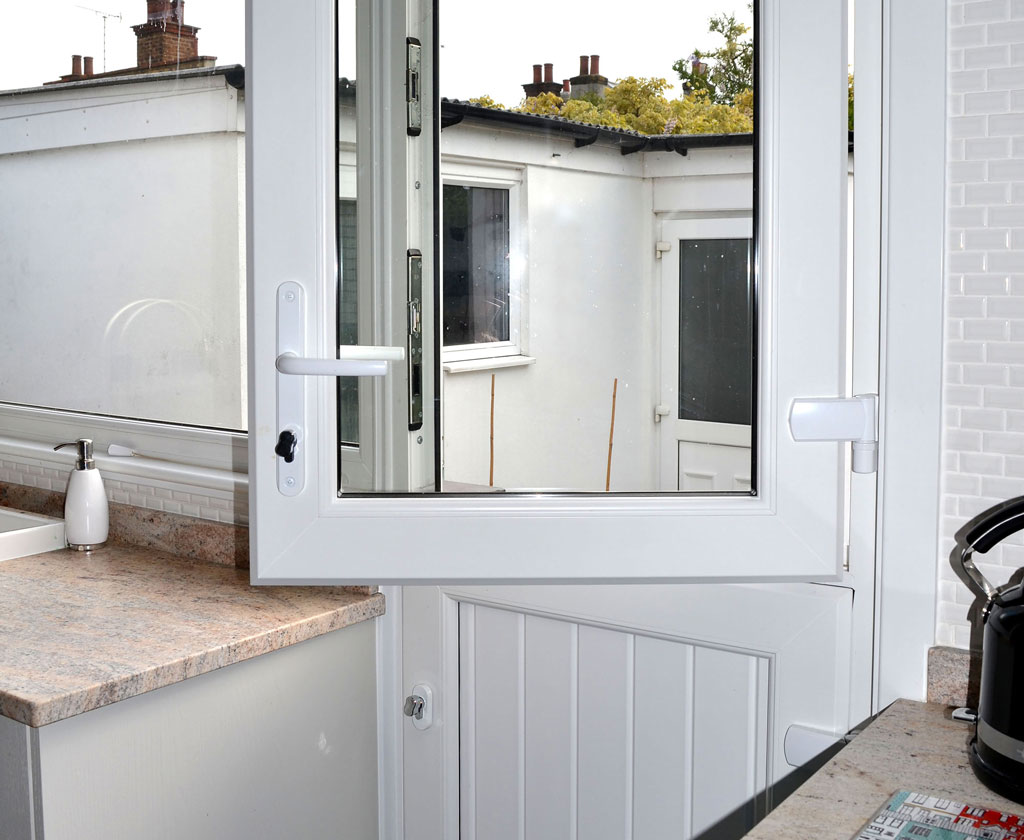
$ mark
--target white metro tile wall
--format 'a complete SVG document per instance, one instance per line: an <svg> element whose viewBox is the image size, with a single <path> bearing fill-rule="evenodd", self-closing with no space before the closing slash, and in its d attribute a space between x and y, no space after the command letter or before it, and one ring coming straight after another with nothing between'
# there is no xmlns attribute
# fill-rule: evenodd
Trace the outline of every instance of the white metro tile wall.
<svg viewBox="0 0 1024 840"><path fill-rule="evenodd" d="M1024 0L952 0L948 3L947 224L946 316L941 550L938 565L937 644L968 647L970 630L965 615L974 598L948 565L955 532L972 516L1006 498L1024 494ZM1019 534L979 559L979 567L993 582L1004 582L1014 570L1024 565L1024 535Z"/></svg>
<svg viewBox="0 0 1024 840"><path fill-rule="evenodd" d="M220 522L244 525L248 523L247 500L236 501L231 492L208 489L199 490L194 486L156 479L145 479L134 476L121 476L108 470L102 472L108 501ZM5 455L0 458L0 481L63 492L66 488L69 471L68 467L54 468L53 464L25 457Z"/></svg>

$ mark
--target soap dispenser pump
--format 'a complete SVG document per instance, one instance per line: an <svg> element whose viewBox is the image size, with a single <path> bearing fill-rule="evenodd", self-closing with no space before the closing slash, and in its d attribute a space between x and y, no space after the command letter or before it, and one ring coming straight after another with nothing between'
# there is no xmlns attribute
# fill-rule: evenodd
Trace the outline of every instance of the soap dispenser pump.
<svg viewBox="0 0 1024 840"><path fill-rule="evenodd" d="M74 469L70 473L66 494L65 511L65 531L68 544L73 550L88 551L99 547L107 540L109 527L109 514L108 503L102 479L93 457L93 443L91 439L80 439L75 442L60 444L54 447L54 451L70 446L77 447L77 456Z"/></svg>

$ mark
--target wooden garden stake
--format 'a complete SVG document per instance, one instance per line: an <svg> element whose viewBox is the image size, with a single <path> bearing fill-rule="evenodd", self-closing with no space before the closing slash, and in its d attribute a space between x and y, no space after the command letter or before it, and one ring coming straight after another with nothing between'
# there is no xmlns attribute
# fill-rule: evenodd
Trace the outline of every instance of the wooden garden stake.
<svg viewBox="0 0 1024 840"><path fill-rule="evenodd" d="M613 441L614 435L617 386L618 378L614 379L613 389L610 431L609 435L608 456L606 476L606 492L610 491L610 482L612 458Z"/></svg>

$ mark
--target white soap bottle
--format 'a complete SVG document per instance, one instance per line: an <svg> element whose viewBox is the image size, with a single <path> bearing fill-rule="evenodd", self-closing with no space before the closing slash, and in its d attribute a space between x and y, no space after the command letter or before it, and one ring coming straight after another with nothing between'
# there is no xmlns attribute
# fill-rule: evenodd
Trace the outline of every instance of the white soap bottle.
<svg viewBox="0 0 1024 840"><path fill-rule="evenodd" d="M107 540L109 528L109 509L102 478L93 458L93 442L89 439L80 439L75 442L60 444L54 447L55 451L68 446L76 446L77 458L68 480L64 513L66 538L70 548L82 551L87 551L98 548Z"/></svg>

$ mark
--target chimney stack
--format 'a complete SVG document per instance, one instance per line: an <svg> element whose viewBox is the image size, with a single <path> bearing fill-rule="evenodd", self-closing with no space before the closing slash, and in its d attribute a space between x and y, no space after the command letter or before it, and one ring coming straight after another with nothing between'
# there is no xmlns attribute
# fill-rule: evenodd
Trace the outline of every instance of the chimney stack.
<svg viewBox="0 0 1024 840"><path fill-rule="evenodd" d="M570 78L571 90L570 97L575 98L591 95L603 97L609 86L608 79L600 74L600 56L596 54L580 56L580 75Z"/></svg>
<svg viewBox="0 0 1024 840"><path fill-rule="evenodd" d="M533 82L522 86L527 98L535 97L545 92L557 94L561 91L562 85L553 81L553 63L533 64Z"/></svg>
<svg viewBox="0 0 1024 840"><path fill-rule="evenodd" d="M82 74L82 57L79 55L72 55L72 70L71 75L74 77L80 77Z"/></svg>
<svg viewBox="0 0 1024 840"><path fill-rule="evenodd" d="M90 77L94 75L94 60L92 56L84 56L84 74L86 77Z"/></svg>
<svg viewBox="0 0 1024 840"><path fill-rule="evenodd" d="M570 83L569 79L563 79L562 85L562 89L560 93L561 99L568 101L571 97L571 90Z"/></svg>
<svg viewBox="0 0 1024 840"><path fill-rule="evenodd" d="M199 58L197 34L199 27L184 25L184 0L147 0L148 18L147 22L132 27L137 37L137 68L146 69L182 64Z"/></svg>

